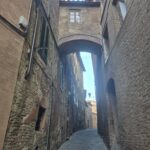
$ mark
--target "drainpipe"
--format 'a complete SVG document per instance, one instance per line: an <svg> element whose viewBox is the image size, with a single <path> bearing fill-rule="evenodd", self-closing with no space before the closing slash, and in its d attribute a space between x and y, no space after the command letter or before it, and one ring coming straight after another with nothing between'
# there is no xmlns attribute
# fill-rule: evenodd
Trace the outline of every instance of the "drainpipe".
<svg viewBox="0 0 150 150"><path fill-rule="evenodd" d="M51 103L51 107L48 108L50 108L49 112L49 116L48 127L47 142L46 150L50 150L50 135L51 123L52 115L52 111L54 96L54 84L53 81L51 86L52 94L52 98ZM50 100L49 102L49 107L50 105Z"/></svg>
<svg viewBox="0 0 150 150"><path fill-rule="evenodd" d="M39 16L39 8L37 8L36 12L37 12L36 16L36 20L34 28L34 32L33 35L31 48L29 61L26 73L25 78L26 80L30 75L31 69L33 57L34 48L35 44L35 40L37 32L37 28Z"/></svg>

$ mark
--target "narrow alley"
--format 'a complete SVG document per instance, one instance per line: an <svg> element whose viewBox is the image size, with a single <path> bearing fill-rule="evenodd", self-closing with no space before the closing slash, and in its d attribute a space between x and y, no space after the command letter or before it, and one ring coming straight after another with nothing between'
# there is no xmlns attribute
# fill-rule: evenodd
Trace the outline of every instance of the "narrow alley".
<svg viewBox="0 0 150 150"><path fill-rule="evenodd" d="M150 0L0 0L0 104L0 150L150 150L150 46Z"/></svg>
<svg viewBox="0 0 150 150"><path fill-rule="evenodd" d="M105 144L104 145L103 141L98 134L96 130L97 129L84 129L86 130L82 130L77 132L72 135L68 141L67 141L61 146L59 150L107 150Z"/></svg>

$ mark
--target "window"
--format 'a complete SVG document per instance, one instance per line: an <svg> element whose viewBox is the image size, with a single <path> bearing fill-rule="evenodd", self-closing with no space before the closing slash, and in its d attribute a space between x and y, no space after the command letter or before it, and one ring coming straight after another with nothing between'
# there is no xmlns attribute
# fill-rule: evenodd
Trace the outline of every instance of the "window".
<svg viewBox="0 0 150 150"><path fill-rule="evenodd" d="M124 1L125 0L119 0L119 3L118 1L120 9L123 20L124 19L127 13L126 5Z"/></svg>
<svg viewBox="0 0 150 150"><path fill-rule="evenodd" d="M38 146L37 147L36 145L35 150L38 150Z"/></svg>
<svg viewBox="0 0 150 150"><path fill-rule="evenodd" d="M80 10L72 10L71 9L70 14L69 18L70 16L69 20L70 18L70 23L80 23L81 21Z"/></svg>
<svg viewBox="0 0 150 150"><path fill-rule="evenodd" d="M43 117L45 113L46 109L40 105L39 108L37 119L35 127L35 130L38 131L40 130L40 125Z"/></svg>
<svg viewBox="0 0 150 150"><path fill-rule="evenodd" d="M107 60L109 54L110 48L110 46L109 41L110 43L109 38L108 28L107 24L106 24L103 35L103 45L104 49L105 61Z"/></svg>
<svg viewBox="0 0 150 150"><path fill-rule="evenodd" d="M40 47L39 45L40 49L39 47L38 52L41 58L45 63L46 64L47 64L47 60L48 50L48 45L49 33L49 29L45 19L44 17L43 19L41 32L40 43Z"/></svg>

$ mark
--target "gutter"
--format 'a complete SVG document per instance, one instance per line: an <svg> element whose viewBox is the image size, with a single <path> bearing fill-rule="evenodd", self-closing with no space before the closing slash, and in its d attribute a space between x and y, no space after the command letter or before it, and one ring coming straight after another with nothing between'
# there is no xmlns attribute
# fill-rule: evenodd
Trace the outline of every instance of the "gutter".
<svg viewBox="0 0 150 150"><path fill-rule="evenodd" d="M26 37L27 33L28 32L24 32L19 29L5 18L1 15L0 16L0 21L2 22L14 31L18 34L23 37Z"/></svg>
<svg viewBox="0 0 150 150"><path fill-rule="evenodd" d="M34 48L35 44L35 40L37 31L37 27L39 18L39 8L37 8L36 21L34 28L34 32L32 41L31 50L30 54L28 67L26 72L25 79L26 79L30 76L31 68L33 57Z"/></svg>

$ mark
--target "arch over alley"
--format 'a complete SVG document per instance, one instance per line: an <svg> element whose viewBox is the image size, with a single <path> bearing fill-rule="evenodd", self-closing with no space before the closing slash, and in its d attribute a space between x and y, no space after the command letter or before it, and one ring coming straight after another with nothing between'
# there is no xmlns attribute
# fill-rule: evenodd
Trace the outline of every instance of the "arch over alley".
<svg viewBox="0 0 150 150"><path fill-rule="evenodd" d="M76 35L72 35L65 37L61 38L58 43L60 51L60 53L64 55L65 54L70 54L68 53L83 51L92 53L97 55L101 55L102 53L102 44L101 39L97 38L93 36L80 34L74 34Z"/></svg>

